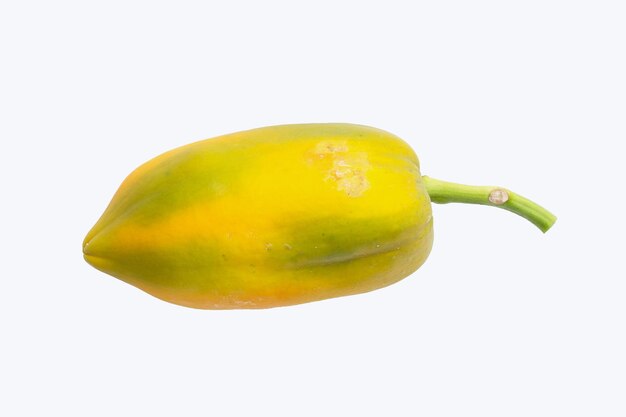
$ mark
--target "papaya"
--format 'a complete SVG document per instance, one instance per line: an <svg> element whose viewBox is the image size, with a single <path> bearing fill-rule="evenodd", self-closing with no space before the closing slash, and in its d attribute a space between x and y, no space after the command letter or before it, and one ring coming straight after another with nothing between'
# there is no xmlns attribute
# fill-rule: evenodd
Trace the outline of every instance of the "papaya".
<svg viewBox="0 0 626 417"><path fill-rule="evenodd" d="M169 151L141 165L124 180L104 212L83 241L83 258L94 267L163 300L183 306L205 309L254 309L292 305L371 291L390 285L410 275L422 265L431 251L433 240L432 203L462 202L497 206L524 216L545 232L556 219L551 213L529 200L501 187L475 187L440 181L421 175L418 157L408 144L393 134L371 127L349 124L295 124L260 128L226 135L189 144Z"/></svg>

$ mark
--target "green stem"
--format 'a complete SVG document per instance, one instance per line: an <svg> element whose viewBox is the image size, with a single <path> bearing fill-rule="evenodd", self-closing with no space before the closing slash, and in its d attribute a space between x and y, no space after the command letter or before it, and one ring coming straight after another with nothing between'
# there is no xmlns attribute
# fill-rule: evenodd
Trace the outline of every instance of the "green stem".
<svg viewBox="0 0 626 417"><path fill-rule="evenodd" d="M443 181L431 178L423 175L422 179L432 202L441 204L453 202L487 205L505 209L521 216L525 218L534 224L544 233L555 223L556 217L546 209L535 203L507 189L501 187L487 186L472 186Z"/></svg>

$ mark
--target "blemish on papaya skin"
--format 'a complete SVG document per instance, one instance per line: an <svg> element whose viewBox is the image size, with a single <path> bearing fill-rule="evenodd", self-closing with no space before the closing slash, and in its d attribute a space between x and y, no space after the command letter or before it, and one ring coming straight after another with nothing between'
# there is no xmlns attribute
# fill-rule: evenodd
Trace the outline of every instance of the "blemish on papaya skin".
<svg viewBox="0 0 626 417"><path fill-rule="evenodd" d="M313 161L325 162L329 166L324 180L336 182L338 190L343 192L350 197L359 197L371 186L366 176L366 172L370 169L370 165L367 156L366 152L353 152L351 153L345 141L336 141L328 140L317 143L313 151Z"/></svg>

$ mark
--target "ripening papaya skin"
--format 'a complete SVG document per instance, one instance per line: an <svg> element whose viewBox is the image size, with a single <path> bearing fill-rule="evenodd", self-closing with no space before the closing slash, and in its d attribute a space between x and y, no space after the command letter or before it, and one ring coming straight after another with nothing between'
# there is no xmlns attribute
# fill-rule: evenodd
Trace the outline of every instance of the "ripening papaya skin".
<svg viewBox="0 0 626 417"><path fill-rule="evenodd" d="M278 307L367 292L393 284L417 270L427 258L433 244L433 225L430 193L443 202L455 201L454 186L467 187L422 177L417 156L405 142L390 133L370 127L347 124L299 124L267 127L231 134L186 145L165 153L140 166L125 179L103 214L84 239L83 252L85 260L96 268L165 301L185 306L206 309L239 309ZM509 190L491 187L473 187L480 190L472 203L498 205L515 212L510 202L493 203L490 192ZM515 203L528 201L508 191L507 196Z"/></svg>

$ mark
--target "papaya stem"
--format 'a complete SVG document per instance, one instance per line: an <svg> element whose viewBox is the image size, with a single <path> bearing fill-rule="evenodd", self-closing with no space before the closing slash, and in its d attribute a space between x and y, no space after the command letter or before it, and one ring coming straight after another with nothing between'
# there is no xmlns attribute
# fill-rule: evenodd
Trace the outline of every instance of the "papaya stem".
<svg viewBox="0 0 626 417"><path fill-rule="evenodd" d="M512 212L525 218L534 224L544 233L549 230L556 220L556 216L544 208L530 200L505 188L493 186L476 186L464 185L435 179L424 175L422 179L428 193L432 202L442 204L453 202L486 205L501 208Z"/></svg>

